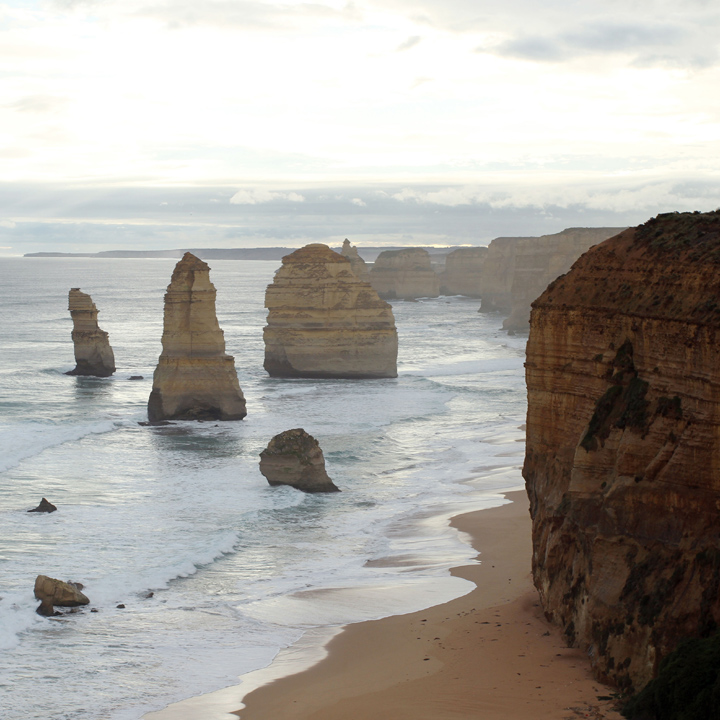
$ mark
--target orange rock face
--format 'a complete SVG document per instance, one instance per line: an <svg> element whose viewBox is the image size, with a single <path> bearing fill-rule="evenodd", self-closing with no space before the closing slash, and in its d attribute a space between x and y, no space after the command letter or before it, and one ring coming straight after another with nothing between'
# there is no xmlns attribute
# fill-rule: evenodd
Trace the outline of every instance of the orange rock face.
<svg viewBox="0 0 720 720"><path fill-rule="evenodd" d="M546 614L563 629L568 641L587 648L598 676L625 689L640 688L655 674L659 663L684 637L710 635L720 622L720 428L720 213L665 214L590 249L533 303L526 369L528 392L527 452L524 467L533 523L533 574Z"/></svg>

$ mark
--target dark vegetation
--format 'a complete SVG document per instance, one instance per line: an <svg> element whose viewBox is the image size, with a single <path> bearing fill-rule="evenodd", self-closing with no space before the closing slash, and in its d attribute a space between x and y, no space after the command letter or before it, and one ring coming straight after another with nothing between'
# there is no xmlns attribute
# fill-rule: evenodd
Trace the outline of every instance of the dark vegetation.
<svg viewBox="0 0 720 720"><path fill-rule="evenodd" d="M623 715L631 720L720 720L720 634L708 638L683 641L674 652L667 656L661 663L658 675L643 690L628 701L623 708Z"/></svg>
<svg viewBox="0 0 720 720"><path fill-rule="evenodd" d="M652 250L670 254L678 257L686 254L692 262L720 264L720 209L706 213L694 212L661 214L638 227L635 233L636 240L645 244Z"/></svg>

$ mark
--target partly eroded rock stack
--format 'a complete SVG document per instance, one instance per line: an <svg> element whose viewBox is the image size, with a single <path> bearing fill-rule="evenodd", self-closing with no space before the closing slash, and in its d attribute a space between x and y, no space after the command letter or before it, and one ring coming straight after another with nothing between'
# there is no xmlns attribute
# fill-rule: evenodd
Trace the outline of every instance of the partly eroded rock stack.
<svg viewBox="0 0 720 720"><path fill-rule="evenodd" d="M267 447L260 454L260 470L271 486L287 485L306 492L335 492L340 491L327 474L325 467L324 456L317 440L300 427L283 432L273 437Z"/></svg>
<svg viewBox="0 0 720 720"><path fill-rule="evenodd" d="M527 449L524 470L533 521L533 576L546 612L572 642L588 649L598 675L626 689L642 687L656 671L660 662L683 638L714 633L720 622L720 332L720 212L663 215L590 249L533 304L526 366L528 390Z"/></svg>
<svg viewBox="0 0 720 720"><path fill-rule="evenodd" d="M400 250L384 251L378 256L370 272L370 282L372 286L382 298L411 300L421 297L437 297L439 293L439 279L437 273L433 270L430 255L424 248L405 248Z"/></svg>
<svg viewBox="0 0 720 720"><path fill-rule="evenodd" d="M73 322L73 329L71 335L73 341L76 366L68 375L75 375L105 377L112 375L116 370L113 351L109 343L109 334L99 328L97 320L98 311L89 294L81 292L79 288L72 288L69 292L69 309Z"/></svg>
<svg viewBox="0 0 720 720"><path fill-rule="evenodd" d="M488 251L488 247L469 247L456 249L448 254L445 261L445 270L440 276L440 293L446 295L462 295L477 298L482 296L482 270Z"/></svg>
<svg viewBox="0 0 720 720"><path fill-rule="evenodd" d="M392 308L380 298L369 284L358 279L352 270L349 260L322 244L310 244L286 256L272 283L267 287L265 304L269 311L267 325L264 330L265 350L264 367L270 375L280 377L352 378L397 377L397 336Z"/></svg>
<svg viewBox="0 0 720 720"><path fill-rule="evenodd" d="M350 244L349 240L345 239L340 253L349 260L353 271L358 278L365 282L369 282L369 272L366 263L360 256L356 247Z"/></svg>
<svg viewBox="0 0 720 720"><path fill-rule="evenodd" d="M188 252L176 265L165 296L164 315L163 350L154 374L152 391L148 404L148 417L151 422L169 419L209 419L232 420L242 419L246 414L245 400L238 382L233 357L225 353L224 335L218 324L215 307L216 291L209 278L209 265Z"/></svg>

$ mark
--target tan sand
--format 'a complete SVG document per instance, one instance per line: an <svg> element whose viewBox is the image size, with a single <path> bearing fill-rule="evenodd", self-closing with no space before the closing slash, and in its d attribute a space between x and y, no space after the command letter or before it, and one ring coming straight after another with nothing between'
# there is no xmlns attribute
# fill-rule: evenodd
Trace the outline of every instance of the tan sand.
<svg viewBox="0 0 720 720"><path fill-rule="evenodd" d="M311 668L256 689L243 699L245 708L235 713L245 720L526 720L586 718L620 720L621 716L613 709L612 690L592 679L588 658L579 650L566 648L557 630L544 620L530 576L530 523L525 492L508 493L513 502L502 507L461 515L452 521L453 526L471 535L473 546L480 551L481 564L456 568L452 574L476 582L476 589L464 597L420 612L349 625L328 644L328 656Z"/></svg>

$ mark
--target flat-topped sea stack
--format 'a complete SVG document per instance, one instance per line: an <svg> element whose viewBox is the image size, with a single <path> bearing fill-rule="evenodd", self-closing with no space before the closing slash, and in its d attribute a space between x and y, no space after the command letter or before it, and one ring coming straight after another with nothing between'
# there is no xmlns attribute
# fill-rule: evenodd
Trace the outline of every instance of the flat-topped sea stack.
<svg viewBox="0 0 720 720"><path fill-rule="evenodd" d="M571 643L587 649L597 675L626 690L642 688L657 671L659 664L684 638L711 636L720 626L720 344L720 212L663 214L591 248L533 303L526 367L528 394L527 445L524 468L533 526L533 576L545 611Z"/></svg>
<svg viewBox="0 0 720 720"><path fill-rule="evenodd" d="M482 292L482 270L489 251L487 247L469 247L467 248L460 248L449 253L446 258L444 271L440 276L440 293L446 295L461 295L480 299Z"/></svg>
<svg viewBox="0 0 720 720"><path fill-rule="evenodd" d="M559 233L533 238L521 238L514 246L515 255L511 287L511 305L510 314L503 324L504 329L516 332L527 332L529 328L530 305L556 277L567 272L579 257L592 246L621 232L624 228L569 228Z"/></svg>
<svg viewBox="0 0 720 720"><path fill-rule="evenodd" d="M267 324L264 329L265 351L264 367L271 376L280 377L332 378L385 378L397 376L397 334L391 306L379 298L373 288L354 274L349 260L323 244L310 244L284 257L272 284L266 289L265 306L269 310Z"/></svg>
<svg viewBox="0 0 720 720"><path fill-rule="evenodd" d="M74 351L76 367L65 374L71 375L107 377L116 371L114 356L109 340L108 333L100 329L97 321L98 311L90 295L82 292L77 288L72 288L69 292L69 309L73 323L73 329L71 335L74 345Z"/></svg>
<svg viewBox="0 0 720 720"><path fill-rule="evenodd" d="M300 427L283 432L273 437L267 447L260 454L260 471L266 478L271 486L288 485L308 493L331 492L340 491L327 474L325 467L324 456L317 440Z"/></svg>
<svg viewBox="0 0 720 720"><path fill-rule="evenodd" d="M218 324L215 305L216 290L209 278L209 265L188 252L176 265L164 300L164 330L162 338L163 349L153 378L153 386L148 405L148 417L151 422L173 419L186 420L239 420L246 416L245 400L239 385L233 357L225 353L224 335Z"/></svg>
<svg viewBox="0 0 720 720"><path fill-rule="evenodd" d="M366 263L360 256L356 247L350 244L349 240L345 239L340 253L349 260L353 271L360 280L369 281L369 272Z"/></svg>
<svg viewBox="0 0 720 720"><path fill-rule="evenodd" d="M404 248L404 249L381 252L376 259L370 272L370 282L381 298L410 300L422 297L437 297L439 293L439 279L437 274L433 269L428 251L422 248Z"/></svg>
<svg viewBox="0 0 720 720"><path fill-rule="evenodd" d="M498 312L509 314L512 308L512 292L517 244L523 240L528 240L534 238L508 237L500 237L492 240L488 247L488 252L482 264L480 284L481 288L481 306L478 312Z"/></svg>

